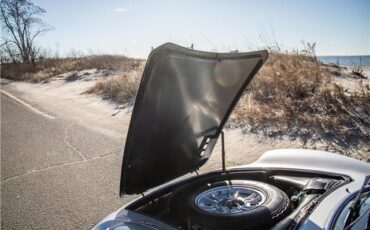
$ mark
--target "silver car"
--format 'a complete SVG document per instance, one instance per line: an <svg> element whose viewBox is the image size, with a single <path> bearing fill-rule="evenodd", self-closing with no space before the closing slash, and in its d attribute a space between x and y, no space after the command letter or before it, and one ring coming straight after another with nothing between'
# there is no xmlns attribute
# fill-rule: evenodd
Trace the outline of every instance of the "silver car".
<svg viewBox="0 0 370 230"><path fill-rule="evenodd" d="M196 51L168 43L152 51L146 64L136 99L127 136L122 167L120 196L140 194L138 198L106 217L92 229L96 230L111 229L119 230L180 229L199 230L228 229L232 230L251 229L366 229L370 227L369 215L370 205L370 164L337 154L320 151L297 149L284 149L268 151L252 164L229 168L225 167L225 156L223 128L237 102L252 79L268 57L268 51L261 51L246 53L213 53ZM208 160L219 137L222 144L222 165L220 169L201 174L197 172Z"/></svg>

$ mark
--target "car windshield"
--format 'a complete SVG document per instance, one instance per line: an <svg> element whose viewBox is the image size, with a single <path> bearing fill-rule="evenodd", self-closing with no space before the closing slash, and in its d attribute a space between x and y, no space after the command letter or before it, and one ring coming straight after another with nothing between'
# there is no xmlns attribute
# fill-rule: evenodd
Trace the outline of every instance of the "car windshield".
<svg viewBox="0 0 370 230"><path fill-rule="evenodd" d="M351 198L347 204L345 205L337 219L335 223L334 228L336 230L341 230L345 229L358 230L368 229L370 226L369 227L370 207L370 189L369 187L364 191L363 191L360 197L361 201L361 204L359 212L359 217L354 221L353 221L351 225L344 228L345 222L350 210L351 205L355 202L356 196Z"/></svg>

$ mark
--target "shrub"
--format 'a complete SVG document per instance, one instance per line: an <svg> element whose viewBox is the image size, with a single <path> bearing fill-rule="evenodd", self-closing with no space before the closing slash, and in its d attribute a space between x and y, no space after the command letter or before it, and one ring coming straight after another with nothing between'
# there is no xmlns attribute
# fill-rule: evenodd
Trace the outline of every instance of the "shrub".
<svg viewBox="0 0 370 230"><path fill-rule="evenodd" d="M9 63L1 65L2 77L14 80L23 80L35 82L39 82L54 76L68 72L94 68L99 69L106 69L118 71L129 71L138 68L142 64L143 60L139 59L128 58L124 56L112 55L95 55L76 58L54 58L41 60L35 64L29 64L19 63L17 64Z"/></svg>

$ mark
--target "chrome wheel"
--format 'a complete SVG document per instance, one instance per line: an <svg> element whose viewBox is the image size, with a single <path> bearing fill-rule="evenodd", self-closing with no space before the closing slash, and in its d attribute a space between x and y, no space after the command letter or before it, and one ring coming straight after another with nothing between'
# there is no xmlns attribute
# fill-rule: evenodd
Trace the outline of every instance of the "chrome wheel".
<svg viewBox="0 0 370 230"><path fill-rule="evenodd" d="M266 199L266 197L263 193L256 189L248 186L238 185L230 185L226 186L223 186L210 189L203 192L198 195L195 200L195 205L200 209L206 212L214 214L238 214L242 213L247 212L261 205Z"/></svg>

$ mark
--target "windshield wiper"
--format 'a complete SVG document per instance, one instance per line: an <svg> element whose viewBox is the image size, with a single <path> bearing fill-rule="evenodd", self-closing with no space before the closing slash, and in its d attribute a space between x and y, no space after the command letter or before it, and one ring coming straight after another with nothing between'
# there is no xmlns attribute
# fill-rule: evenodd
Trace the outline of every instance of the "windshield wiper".
<svg viewBox="0 0 370 230"><path fill-rule="evenodd" d="M349 211L345 220L343 229L346 230L350 229L357 221L357 220L361 219L363 215L364 215L369 211L365 211L365 213L364 214L360 216L360 211L362 204L361 200L361 196L365 187L369 184L370 176L369 174L368 176L366 176L362 186L359 191L353 203L350 205L349 210Z"/></svg>

